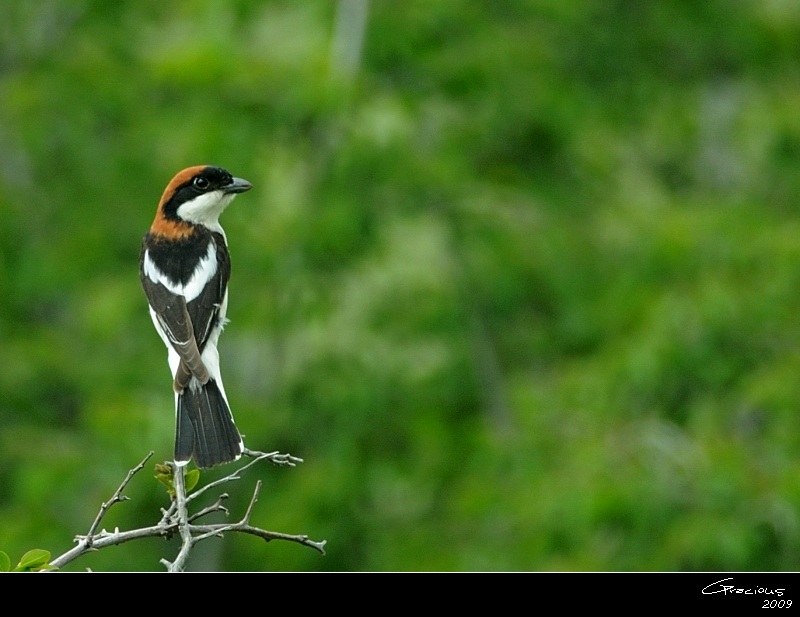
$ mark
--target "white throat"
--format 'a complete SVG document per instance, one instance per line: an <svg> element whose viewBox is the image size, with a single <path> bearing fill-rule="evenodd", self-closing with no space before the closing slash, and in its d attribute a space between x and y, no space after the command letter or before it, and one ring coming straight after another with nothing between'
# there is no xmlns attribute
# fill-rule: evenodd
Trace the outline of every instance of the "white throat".
<svg viewBox="0 0 800 617"><path fill-rule="evenodd" d="M185 203L178 207L177 212L179 217L188 222L204 226L213 231L223 232L219 222L219 218L221 214L234 198L235 194L217 190L212 192L201 195Z"/></svg>

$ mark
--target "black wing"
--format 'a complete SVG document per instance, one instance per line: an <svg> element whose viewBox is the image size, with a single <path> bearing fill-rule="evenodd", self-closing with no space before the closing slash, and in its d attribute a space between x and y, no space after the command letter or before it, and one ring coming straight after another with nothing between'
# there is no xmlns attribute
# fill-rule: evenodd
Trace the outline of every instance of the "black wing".
<svg viewBox="0 0 800 617"><path fill-rule="evenodd" d="M148 276L142 275L142 284L149 303L156 315L159 324L182 361L180 365L188 369L189 374L185 377L192 375L196 376L201 383L206 383L209 378L208 371L201 359L201 351L198 346L193 327L193 322L190 316L185 298L170 291L161 283L154 283ZM181 389L187 384L183 383Z"/></svg>
<svg viewBox="0 0 800 617"><path fill-rule="evenodd" d="M214 233L213 238L216 248L217 269L215 274L207 283L200 294L194 299L188 303L188 312L194 327L193 331L200 352L202 352L213 330L224 325L221 321L225 318L221 314L221 307L225 297L231 272L231 265L229 253L223 237L219 233Z"/></svg>

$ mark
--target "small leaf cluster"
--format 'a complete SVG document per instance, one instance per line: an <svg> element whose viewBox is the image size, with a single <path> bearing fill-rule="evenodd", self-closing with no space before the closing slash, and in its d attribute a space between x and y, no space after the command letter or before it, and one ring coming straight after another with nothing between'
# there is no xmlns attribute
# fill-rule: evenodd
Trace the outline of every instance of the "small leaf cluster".
<svg viewBox="0 0 800 617"><path fill-rule="evenodd" d="M175 493L173 468L166 464L155 464L156 473L155 478L167 487L167 491L171 498L175 498ZM187 493L191 491L197 484L200 478L200 473L199 469L193 469L186 472L185 477L185 484Z"/></svg>
<svg viewBox="0 0 800 617"><path fill-rule="evenodd" d="M32 549L24 554L17 565L11 570L11 561L8 555L4 552L0 550L0 572L36 572L57 569L49 564L51 556L51 552L41 549Z"/></svg>

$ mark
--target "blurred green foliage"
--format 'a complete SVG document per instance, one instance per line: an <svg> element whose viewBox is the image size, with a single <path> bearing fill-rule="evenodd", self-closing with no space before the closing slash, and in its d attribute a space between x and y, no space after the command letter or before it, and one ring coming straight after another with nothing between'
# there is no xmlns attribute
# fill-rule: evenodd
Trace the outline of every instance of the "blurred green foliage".
<svg viewBox="0 0 800 617"><path fill-rule="evenodd" d="M800 570L800 208L800 4L792 0L573 0L369 2L359 22L359 0L130 2L6 0L0 32L0 549L13 556L39 546L57 555L70 548L127 473L152 448L160 461L170 458L174 420L166 353L150 322L137 274L138 247L166 182L183 166L220 164L255 185L223 215L233 260L229 325L220 343L226 389L249 448L290 452L307 460L295 470L258 467L247 472L230 503L233 518L243 513L257 477L265 482L252 524L327 540L328 555L242 536L207 542L190 564L199 570ZM125 529L156 523L166 497L150 473L141 473L127 487L132 500L113 507L103 525ZM66 569L155 570L177 547L153 540L103 550Z"/></svg>

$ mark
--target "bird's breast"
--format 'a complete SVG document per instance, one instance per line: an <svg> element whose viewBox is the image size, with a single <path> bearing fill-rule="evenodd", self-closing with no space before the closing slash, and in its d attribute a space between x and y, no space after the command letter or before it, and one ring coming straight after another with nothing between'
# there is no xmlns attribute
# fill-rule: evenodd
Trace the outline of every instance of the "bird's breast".
<svg viewBox="0 0 800 617"><path fill-rule="evenodd" d="M147 242L143 266L144 274L154 282L162 284L172 293L184 296L187 303L196 298L203 290L208 282L216 276L218 268L217 247L214 237L210 234L204 236L198 235L179 241L160 242L156 240Z"/></svg>

